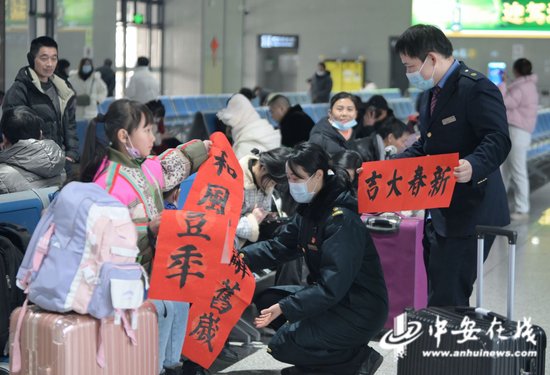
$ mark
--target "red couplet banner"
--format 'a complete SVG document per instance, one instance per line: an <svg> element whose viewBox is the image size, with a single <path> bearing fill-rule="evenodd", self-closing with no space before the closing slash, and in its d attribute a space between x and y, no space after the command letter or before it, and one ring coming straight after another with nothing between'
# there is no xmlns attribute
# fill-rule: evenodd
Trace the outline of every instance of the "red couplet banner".
<svg viewBox="0 0 550 375"><path fill-rule="evenodd" d="M231 252L230 262L226 265L219 261L224 246L226 231L218 229L227 226L227 219L208 213L185 211L167 210L163 214L153 268L149 298L191 302L185 342L182 353L188 358L206 368L210 367L222 349L230 332L241 316L243 311L251 302L255 287L255 280L251 272L233 248Z"/></svg>
<svg viewBox="0 0 550 375"><path fill-rule="evenodd" d="M217 229L227 225L227 219L220 218L210 213L173 210L165 210L162 215L162 222L160 226L152 272L150 289L148 294L149 298L166 300L196 302L203 297L202 292L206 285L213 288L214 281L210 280L218 271L226 233Z"/></svg>
<svg viewBox="0 0 550 375"><path fill-rule="evenodd" d="M229 264L220 263L215 276L215 282L208 288L201 292L202 296L198 302L193 304L190 310L185 341L182 354L188 358L204 367L209 368L223 348L232 329L240 318L243 312L251 302L255 288L255 280L253 274L244 263L236 251L232 250L231 260Z"/></svg>
<svg viewBox="0 0 550 375"><path fill-rule="evenodd" d="M227 235L222 258L223 263L229 262L237 225L239 220L243 202L244 192L243 172L237 159L225 135L220 132L216 132L211 135L212 146L210 150L209 157L200 167L194 182L185 202L183 210L208 212L228 218L228 227L219 226L219 230L226 228Z"/></svg>
<svg viewBox="0 0 550 375"><path fill-rule="evenodd" d="M420 157L388 160L372 162L366 162L362 164L363 172L359 175L358 196L359 211L363 213L409 210L448 207L450 203L456 181L453 173L454 167L458 166L458 153Z"/></svg>
<svg viewBox="0 0 550 375"><path fill-rule="evenodd" d="M243 200L243 173L227 139L222 133L215 133L211 136L212 146L208 158L201 166L181 211L163 211L151 280L149 298L191 302L192 306L190 310L185 341L182 353L188 358L206 368L210 367L222 349L230 332L241 316L243 311L251 302L255 287L255 278L234 249L234 239Z"/></svg>

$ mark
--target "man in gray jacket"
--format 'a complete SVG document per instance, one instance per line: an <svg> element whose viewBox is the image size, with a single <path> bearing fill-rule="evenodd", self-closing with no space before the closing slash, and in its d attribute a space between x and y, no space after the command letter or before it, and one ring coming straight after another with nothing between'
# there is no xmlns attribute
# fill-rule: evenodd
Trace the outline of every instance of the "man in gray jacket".
<svg viewBox="0 0 550 375"><path fill-rule="evenodd" d="M65 161L65 154L53 140L41 140L41 129L43 122L31 108L21 106L4 111L0 127L3 140L0 155L0 194L29 190L33 188L37 188L61 185L65 177L64 167Z"/></svg>

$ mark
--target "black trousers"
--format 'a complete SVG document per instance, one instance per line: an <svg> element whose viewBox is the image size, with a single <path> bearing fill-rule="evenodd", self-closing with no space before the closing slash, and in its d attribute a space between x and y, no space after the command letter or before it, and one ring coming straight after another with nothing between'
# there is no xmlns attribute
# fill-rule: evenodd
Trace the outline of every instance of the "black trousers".
<svg viewBox="0 0 550 375"><path fill-rule="evenodd" d="M343 333L340 337L338 318L332 314L326 313L316 317L292 323L286 321L284 317L277 318L270 326L277 330L268 346L269 353L277 360L295 365L303 371L318 374L328 374L349 375L356 374L361 364L373 350L366 345L377 332L369 333L361 338L362 343L350 344L357 341L356 337L344 337ZM303 286L282 286L271 288L259 295L255 300L258 311L271 306L283 298L303 288Z"/></svg>
<svg viewBox="0 0 550 375"><path fill-rule="evenodd" d="M424 250L424 259L428 280L428 306L469 306L469 301L477 275L477 239L475 235L464 237L441 237L435 230L429 219L425 226L423 242ZM494 236L485 236L484 249L484 261L486 260L495 238Z"/></svg>

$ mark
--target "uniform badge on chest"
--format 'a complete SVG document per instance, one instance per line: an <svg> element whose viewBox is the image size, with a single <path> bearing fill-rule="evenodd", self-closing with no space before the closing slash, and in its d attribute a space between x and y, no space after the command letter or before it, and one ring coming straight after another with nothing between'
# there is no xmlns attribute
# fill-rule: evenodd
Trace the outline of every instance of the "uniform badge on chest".
<svg viewBox="0 0 550 375"><path fill-rule="evenodd" d="M443 119L442 120L442 125L447 125L456 122L456 118L454 115Z"/></svg>

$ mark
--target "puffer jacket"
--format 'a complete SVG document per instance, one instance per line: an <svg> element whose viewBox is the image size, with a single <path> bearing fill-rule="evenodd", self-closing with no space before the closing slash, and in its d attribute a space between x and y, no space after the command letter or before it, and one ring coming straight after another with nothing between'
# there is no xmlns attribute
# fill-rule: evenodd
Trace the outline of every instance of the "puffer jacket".
<svg viewBox="0 0 550 375"><path fill-rule="evenodd" d="M64 166L65 164L65 154L57 144L51 140L42 140L28 139L19 141L4 151L0 152L0 194L29 190L35 188L40 188L54 186L60 186L65 178Z"/></svg>
<svg viewBox="0 0 550 375"><path fill-rule="evenodd" d="M57 76L53 75L50 79L57 91L60 103L60 113L57 112L53 103L46 93L42 90L39 79L34 70L28 67L21 68L17 75L14 83L7 92L3 104L4 112L8 109L23 105L33 108L45 123L42 136L46 139L52 139L64 150L66 155L76 161L79 161L78 144L78 140L76 131L75 114L75 94L68 82Z"/></svg>
<svg viewBox="0 0 550 375"><path fill-rule="evenodd" d="M309 142L319 145L331 156L341 151L348 150L356 150L355 136L353 132L349 140L347 140L340 134L338 130L331 125L327 117L320 120L312 129L310 133Z"/></svg>
<svg viewBox="0 0 550 375"><path fill-rule="evenodd" d="M140 250L140 261L148 271L153 257L153 248L149 238L148 227L149 221L158 216L164 207L162 193L173 188L198 169L198 167L207 159L207 153L203 141L192 141L169 150L158 156L151 156L145 159L132 159L128 156L110 147L108 157L103 163L94 179L94 181L127 206L138 233L138 246Z"/></svg>
<svg viewBox="0 0 550 375"><path fill-rule="evenodd" d="M517 77L511 84L501 84L499 87L503 96L508 122L512 126L522 129L530 133L534 131L536 124L539 98L536 83L537 85L538 78L536 74L524 76Z"/></svg>
<svg viewBox="0 0 550 375"><path fill-rule="evenodd" d="M85 119L89 120L97 116L98 110L98 104L104 101L107 96L107 87L103 80L102 80L100 72L94 72L84 81L78 74L78 72L74 72L69 77L69 81L77 95L89 95L90 99L90 104L86 106L82 106L76 105L76 112L75 116L77 120Z"/></svg>
<svg viewBox="0 0 550 375"><path fill-rule="evenodd" d="M367 137L356 139L355 144L356 150L361 155L363 162L372 161L385 160L384 143L380 135L376 133L373 133Z"/></svg>
<svg viewBox="0 0 550 375"><path fill-rule="evenodd" d="M281 146L281 136L280 132L272 127L267 120L261 118L254 108L249 100L243 94L235 94L229 101L226 108L222 109L217 113L217 117L225 124L231 128L231 134L233 141L233 149L238 159L250 154L250 151L255 148L261 151L267 151Z"/></svg>

